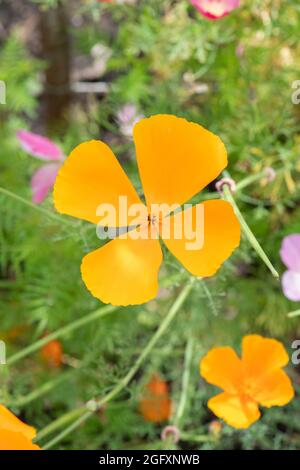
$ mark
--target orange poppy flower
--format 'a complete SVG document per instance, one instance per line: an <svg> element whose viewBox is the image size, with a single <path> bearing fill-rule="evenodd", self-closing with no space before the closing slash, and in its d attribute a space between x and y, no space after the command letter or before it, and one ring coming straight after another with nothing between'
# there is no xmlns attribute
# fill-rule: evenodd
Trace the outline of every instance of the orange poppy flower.
<svg viewBox="0 0 300 470"><path fill-rule="evenodd" d="M141 413L146 421L158 423L169 419L171 412L171 400L169 396L169 389L167 383L158 376L159 375L154 374L148 384L146 384L144 394L140 402L139 408Z"/></svg>
<svg viewBox="0 0 300 470"><path fill-rule="evenodd" d="M0 450L40 450L40 447L32 443L32 439L36 436L36 432L34 428L26 424L21 421L5 407L2 405L0 405Z"/></svg>
<svg viewBox="0 0 300 470"><path fill-rule="evenodd" d="M150 209L155 205L182 206L217 177L227 164L227 155L225 147L220 138L199 125L171 115L156 115L149 118L141 119L134 127L134 139L139 172L145 196L147 207L143 204L110 148L101 141L86 142L76 147L59 170L54 189L54 204L59 213L66 214L98 224L97 207L102 204L114 206L120 228L122 217L120 202L120 196L125 196L129 207L142 204L147 213L136 229L127 234L122 234L100 248L86 255L83 259L81 267L82 278L92 295L104 302L122 306L145 303L155 297L158 290L158 273L163 258L158 236L162 238L167 247L191 274L201 277L212 276L238 245L240 240L240 227L231 205L224 200L211 200L172 215L167 211L157 218ZM181 238L176 237L172 228L170 236L165 238L161 228L167 221L174 228L180 224L182 213L193 218L193 230L202 232L204 241L202 248L195 250L187 249L187 238L185 233ZM194 222L199 206L204 210L204 227L199 228ZM136 234L145 234L154 228L157 233L157 238L141 236L137 239Z"/></svg>
<svg viewBox="0 0 300 470"><path fill-rule="evenodd" d="M53 340L48 343L42 347L41 351L41 355L42 357L49 366L54 367L59 367L62 363L62 354L63 356L62 346L60 342L56 340Z"/></svg>
<svg viewBox="0 0 300 470"><path fill-rule="evenodd" d="M224 392L208 400L208 406L214 414L225 421L230 425L238 429L244 429L248 427L260 418L259 404L264 407L285 406L294 396L294 391L289 377L282 369L289 361L288 355L283 345L275 339L264 338L258 335L248 335L243 338L242 345L242 355L241 360L232 348L228 347L213 348L200 362L200 373L208 382L221 388Z"/></svg>

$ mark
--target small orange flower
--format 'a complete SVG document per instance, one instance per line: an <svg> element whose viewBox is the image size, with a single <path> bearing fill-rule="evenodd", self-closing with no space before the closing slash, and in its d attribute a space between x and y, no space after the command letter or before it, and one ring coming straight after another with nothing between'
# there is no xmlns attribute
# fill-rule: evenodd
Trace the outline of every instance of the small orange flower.
<svg viewBox="0 0 300 470"><path fill-rule="evenodd" d="M167 383L158 376L159 375L154 374L148 384L146 384L144 394L140 402L139 408L141 413L146 421L158 423L169 419L171 412L171 400L169 396L169 389Z"/></svg>
<svg viewBox="0 0 300 470"><path fill-rule="evenodd" d="M41 355L45 362L51 367L57 367L61 366L63 361L62 360L63 353L62 346L60 342L56 340L53 340L43 346L41 350Z"/></svg>
<svg viewBox="0 0 300 470"><path fill-rule="evenodd" d="M220 435L222 430L222 426L221 422L217 420L214 420L210 422L209 427L209 433L214 436L212 437L218 438Z"/></svg>
<svg viewBox="0 0 300 470"><path fill-rule="evenodd" d="M48 343L42 347L41 354L42 357L50 367L57 367L61 366L62 362L62 354L63 356L62 346L60 342L56 340L53 340Z"/></svg>
<svg viewBox="0 0 300 470"><path fill-rule="evenodd" d="M40 447L32 443L32 441L36 434L36 430L32 427L26 424L21 421L4 406L0 404L0 450L41 450Z"/></svg>
<svg viewBox="0 0 300 470"><path fill-rule="evenodd" d="M231 206L228 202L221 200L210 200L178 212L167 210L157 216L152 206L167 207L175 206L180 207L215 179L227 165L227 155L225 147L220 138L199 125L171 115L156 115L149 118L141 119L134 127L134 137L138 167L146 201L147 207L143 204L110 148L101 141L86 142L76 147L59 170L54 189L54 203L58 212L89 221L95 224L100 224L96 208L109 205L113 207L120 227L124 212L119 197L125 197L128 206L132 209L137 206L145 208L145 214L135 228L130 231L130 236L123 234L83 258L81 269L82 278L92 295L105 303L124 306L144 303L157 296L158 288L158 273L163 258L158 236L162 238L166 246L191 274L201 277L212 276L240 243L240 226ZM198 249L187 248L189 237L185 231L179 239L175 234L175 228L182 224L182 219L192 219L192 231L203 235L203 245ZM204 226L199 227L195 220L199 211L204 212ZM167 224L173 228L166 238L161 228ZM157 234L156 238L147 236L147 230ZM126 222L135 218L127 211ZM102 224L111 228L116 226L107 222ZM126 227L134 224L126 223Z"/></svg>
<svg viewBox="0 0 300 470"><path fill-rule="evenodd" d="M259 404L264 407L285 406L294 396L294 391L289 377L282 369L289 361L288 355L283 345L275 339L264 338L258 335L248 335L243 338L242 345L242 358L240 359L231 347L224 347L214 348L200 361L200 374L210 383L222 388L224 392L208 400L208 406L217 416L225 421L230 425L238 429L244 429L248 427L260 418Z"/></svg>

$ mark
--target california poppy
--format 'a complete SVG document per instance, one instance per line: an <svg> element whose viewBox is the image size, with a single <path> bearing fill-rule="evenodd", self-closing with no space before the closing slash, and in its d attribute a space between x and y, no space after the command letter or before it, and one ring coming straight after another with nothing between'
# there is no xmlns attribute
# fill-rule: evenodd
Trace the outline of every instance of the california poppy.
<svg viewBox="0 0 300 470"><path fill-rule="evenodd" d="M192 275L203 277L212 276L240 243L240 227L231 205L224 200L211 200L172 215L168 211L157 219L150 209L155 205L163 206L182 205L216 178L227 165L227 155L225 147L220 138L199 125L171 115L156 115L141 120L134 126L134 138L139 172L145 196L147 207L143 204L110 148L102 141L88 141L76 147L59 170L54 189L54 204L59 212L83 219L96 224L100 221L96 209L100 204L113 206L120 220L121 210L119 202L120 197L126 197L129 208L138 205L144 207L146 213L138 228L119 236L102 247L86 255L83 259L81 267L82 277L91 294L105 303L120 305L140 304L149 301L157 295L158 287L158 272L163 258L159 240L152 237L134 238L137 233L144 234L154 228L164 241L167 247ZM187 219L190 215L193 220L193 230L203 232L203 247L195 251L187 249L187 237L176 238L172 232L168 238L164 237L161 228L168 221L173 228L180 224L183 215ZM200 229L194 222L198 209L203 209L205 223Z"/></svg>
<svg viewBox="0 0 300 470"><path fill-rule="evenodd" d="M4 406L0 404L0 450L40 450L40 447L32 443L32 441L36 434L36 430L32 427L26 424L21 421Z"/></svg>
<svg viewBox="0 0 300 470"><path fill-rule="evenodd" d="M233 427L240 429L247 428L260 418L259 405L269 408L273 406L285 406L294 396L294 391L289 377L282 369L289 361L288 355L283 345L276 340L262 337L258 335L248 335L243 338L242 345L242 355L241 360L231 347L222 347L214 348L200 361L200 373L208 382L221 388L225 391L210 399L208 405L215 415L221 418Z"/></svg>
<svg viewBox="0 0 300 470"><path fill-rule="evenodd" d="M163 380L156 374L154 374L149 382L146 384L140 404L139 408L141 413L146 421L154 422L158 423L169 419L171 412L171 400L169 396L169 388L167 383Z"/></svg>
<svg viewBox="0 0 300 470"><path fill-rule="evenodd" d="M62 354L63 356L62 346L60 342L56 340L53 340L43 346L41 350L41 355L42 357L49 366L54 367L59 367L62 363Z"/></svg>

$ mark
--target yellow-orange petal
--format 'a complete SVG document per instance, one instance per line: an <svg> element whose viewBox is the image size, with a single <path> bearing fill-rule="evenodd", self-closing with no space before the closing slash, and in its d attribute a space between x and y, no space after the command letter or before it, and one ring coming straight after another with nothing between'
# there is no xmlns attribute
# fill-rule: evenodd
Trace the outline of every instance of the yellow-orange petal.
<svg viewBox="0 0 300 470"><path fill-rule="evenodd" d="M169 396L169 391L168 384L156 374L153 374L152 378L146 385L139 405L139 409L145 420L158 423L169 419L171 412L171 408L172 404L171 400Z"/></svg>
<svg viewBox="0 0 300 470"><path fill-rule="evenodd" d="M95 223L99 223L99 215L95 215L99 204L108 204L113 206L116 211L117 223L119 219L119 196L126 196L128 206L135 204L142 204L134 188L110 148L104 143L100 141L89 141L79 145L73 150L60 169L57 176L54 188L54 203L58 212ZM124 224L112 224L108 223L103 224L109 226L121 226Z"/></svg>
<svg viewBox="0 0 300 470"><path fill-rule="evenodd" d="M215 415L222 419L231 426L238 429L246 429L252 424L260 418L260 412L256 402L248 398L237 395L232 395L226 392L218 395L212 398L208 401L208 406Z"/></svg>
<svg viewBox="0 0 300 470"><path fill-rule="evenodd" d="M156 296L158 291L158 273L162 260L162 253L159 241L156 239L133 239L125 234L107 243L102 247L90 253L83 258L81 268L82 278L91 294L105 303L109 303L113 305L122 306L140 304L147 302Z"/></svg>
<svg viewBox="0 0 300 470"><path fill-rule="evenodd" d="M171 400L167 394L159 395L159 396L155 395L151 396L152 395L145 396L140 402L139 409L145 420L148 421L157 423L162 422L168 420L171 414L171 409L172 405Z"/></svg>
<svg viewBox="0 0 300 470"><path fill-rule="evenodd" d="M27 439L32 440L36 434L36 430L32 427L24 423L20 420L4 406L0 404L0 431L5 430L23 434Z"/></svg>
<svg viewBox="0 0 300 470"><path fill-rule="evenodd" d="M196 276L207 277L214 275L225 260L229 257L240 242L240 225L233 211L232 206L228 202L220 200L210 200L187 209L163 220L163 224L167 223L169 218L172 231L169 239L165 238L163 232L161 235L167 247L189 272ZM192 220L192 233L198 234L199 240L203 237L201 248L191 249L190 241L186 236L176 239L172 232L181 224L182 218L183 214L188 220ZM201 207L203 208L204 220L197 225L196 211ZM187 223L184 220L184 229Z"/></svg>
<svg viewBox="0 0 300 470"><path fill-rule="evenodd" d="M294 396L294 390L290 379L286 373L280 369L271 372L265 375L261 376L256 380L251 380L249 384L249 393L253 399L257 401L261 405L266 407L279 406L283 406L290 402Z"/></svg>
<svg viewBox="0 0 300 470"><path fill-rule="evenodd" d="M10 430L0 429L0 450L41 450L41 448L33 443L20 432L14 432Z"/></svg>
<svg viewBox="0 0 300 470"><path fill-rule="evenodd" d="M242 360L245 371L248 377L254 377L258 378L275 370L283 367L289 362L289 357L282 343L274 339L266 338L256 334L252 335L248 335L243 338L242 345Z"/></svg>
<svg viewBox="0 0 300 470"><path fill-rule="evenodd" d="M169 387L166 381L160 378L161 377L157 374L153 374L151 379L145 386L148 391L155 395L161 395L168 394Z"/></svg>
<svg viewBox="0 0 300 470"><path fill-rule="evenodd" d="M216 178L227 165L227 155L225 147L220 138L199 125L171 115L157 115L141 120L135 125L133 132L139 171L148 206L152 204L177 204L182 205Z"/></svg>
<svg viewBox="0 0 300 470"><path fill-rule="evenodd" d="M242 362L235 352L231 347L218 347L210 350L200 362L200 375L208 382L217 386L227 392L232 394L239 393L243 378Z"/></svg>

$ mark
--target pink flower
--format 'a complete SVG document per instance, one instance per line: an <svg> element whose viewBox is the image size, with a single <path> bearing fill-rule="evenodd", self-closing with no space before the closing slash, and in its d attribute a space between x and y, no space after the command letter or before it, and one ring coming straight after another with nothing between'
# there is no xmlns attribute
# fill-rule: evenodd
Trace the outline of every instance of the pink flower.
<svg viewBox="0 0 300 470"><path fill-rule="evenodd" d="M214 20L219 19L227 15L232 11L240 6L240 0L190 0L191 4L204 16L210 19L210 20Z"/></svg>
<svg viewBox="0 0 300 470"><path fill-rule="evenodd" d="M300 234L293 234L286 236L283 240L280 252L281 259L288 269L282 276L282 286L284 294L289 300L296 301L300 301Z"/></svg>
<svg viewBox="0 0 300 470"><path fill-rule="evenodd" d="M126 104L119 110L117 114L117 118L120 130L123 135L130 138L132 137L133 129L134 125L141 119L145 116L140 115L135 105L133 104L127 103L129 104Z"/></svg>
<svg viewBox="0 0 300 470"><path fill-rule="evenodd" d="M64 159L64 156L60 148L54 143L47 138L24 130L19 130L17 133L17 137L23 149L31 155L43 161L52 161L56 163L47 163L40 167L33 175L31 180L32 200L34 203L39 204L43 201L51 190L55 181L59 169Z"/></svg>

